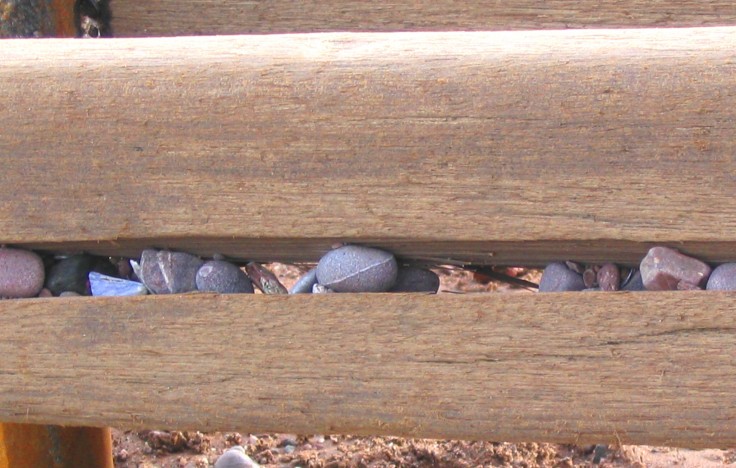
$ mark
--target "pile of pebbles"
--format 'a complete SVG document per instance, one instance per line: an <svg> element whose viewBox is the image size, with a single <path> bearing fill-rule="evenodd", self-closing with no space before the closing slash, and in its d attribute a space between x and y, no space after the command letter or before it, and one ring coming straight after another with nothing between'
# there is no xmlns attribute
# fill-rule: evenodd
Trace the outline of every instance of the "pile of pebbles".
<svg viewBox="0 0 736 468"><path fill-rule="evenodd" d="M261 265L250 261L244 266L218 258L207 260L185 252L149 249L143 251L139 259L112 258L81 254L62 257L42 256L30 250L0 247L0 297L7 298L66 296L129 296L151 294L174 294L198 291L227 294L254 293L254 286L266 294L390 292L423 292L436 293L439 287L439 276L430 270L400 265L390 252L358 245L344 245L325 254L314 268L301 277L288 292L274 274ZM650 248L638 268L621 267L615 264L585 265L569 261L552 263L545 268L538 288L540 292L584 291L732 290L736 290L736 263L722 264L713 269L705 263L664 246Z"/></svg>
<svg viewBox="0 0 736 468"><path fill-rule="evenodd" d="M238 264L219 258L208 260L183 252L149 249L143 251L139 259L114 259L86 254L79 254L62 257L43 256L31 251L14 248L0 247L0 298L17 298L63 296L130 296L150 294L174 294L198 291L227 294L254 293L254 286L267 294L282 294L360 292L425 292L436 293L439 287L439 277L431 270L401 266L391 253L377 249L354 245L345 245L325 254L316 267L307 273L288 291L271 272L261 265L253 262L248 263L243 270Z"/></svg>
<svg viewBox="0 0 736 468"><path fill-rule="evenodd" d="M662 246L657 246L650 249L637 268L620 267L612 263L600 265L584 265L573 262L556 262L546 266L539 285L539 292L586 291L616 291L620 290L635 291L696 290L736 290L736 263L728 263L722 264L713 269L707 264L697 259L685 255L674 249Z"/></svg>

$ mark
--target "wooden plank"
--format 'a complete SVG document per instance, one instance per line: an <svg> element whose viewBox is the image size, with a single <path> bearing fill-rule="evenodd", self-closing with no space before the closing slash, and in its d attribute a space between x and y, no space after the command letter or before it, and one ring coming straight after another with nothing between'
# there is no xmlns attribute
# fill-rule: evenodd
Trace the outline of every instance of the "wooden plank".
<svg viewBox="0 0 736 468"><path fill-rule="evenodd" d="M144 246L173 246L202 253L275 260L314 260L336 240L387 245L403 255L459 258L490 263L536 263L563 256L586 260L637 261L652 242L669 244L711 261L735 260L736 199L732 195L736 174L736 28L695 29L461 33L336 34L149 39L9 41L1 45L0 153L3 157L4 189L0 191L0 242L50 248L84 248L99 252L137 251Z"/></svg>
<svg viewBox="0 0 736 468"><path fill-rule="evenodd" d="M729 1L668 0L653 2L645 0L617 0L602 2L590 0L557 0L553 1L517 0L503 2L486 0L395 0L388 2L372 2L361 0L311 0L296 2L289 0L161 0L154 2L142 2L135 0L112 0L115 33L119 36L163 36L182 35L348 31L408 31L562 29L587 27L604 28L629 27L686 27L736 24L736 5Z"/></svg>
<svg viewBox="0 0 736 468"><path fill-rule="evenodd" d="M218 295L157 296L138 298L71 298L0 301L0 356L0 421L111 426L125 428L160 428L260 432L382 434L419 437L574 443L616 443L698 447L727 447L736 444L736 373L732 372L736 345L735 293L701 292L668 292L660 293L588 293L448 295L433 296L396 294L285 296Z"/></svg>

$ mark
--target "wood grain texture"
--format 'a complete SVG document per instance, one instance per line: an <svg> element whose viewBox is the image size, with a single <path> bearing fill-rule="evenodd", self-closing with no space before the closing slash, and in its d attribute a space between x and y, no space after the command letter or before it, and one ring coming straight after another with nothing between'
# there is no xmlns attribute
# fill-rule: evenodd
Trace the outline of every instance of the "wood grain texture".
<svg viewBox="0 0 736 468"><path fill-rule="evenodd" d="M145 246L172 246L207 254L214 250L236 257L277 260L315 260L334 240L385 245L403 255L460 258L491 263L537 263L562 256L584 260L637 261L652 243L669 244L711 261L736 260L733 235L736 224L736 55L736 28L462 33L335 34L146 39L10 41L0 44L0 129L4 189L0 190L0 242L50 248L83 248L99 252L133 251Z"/></svg>
<svg viewBox="0 0 736 468"><path fill-rule="evenodd" d="M478 0L394 0L375 2L360 0L309 0L296 2L289 0L160 0L153 2L143 2L136 0L111 0L114 17L114 28L117 36L168 36L181 35L355 31L386 31L497 30L640 27L692 27L736 24L736 5L728 0L669 0L653 2L646 0L614 0L602 2L590 0L516 0L508 1Z"/></svg>
<svg viewBox="0 0 736 468"><path fill-rule="evenodd" d="M635 444L699 447L727 447L736 444L736 373L732 372L736 345L736 320L733 313L734 293L702 292L669 292L661 293L593 293L446 295L435 296L396 294L286 296L218 295L154 296L139 298L60 298L0 301L0 356L0 421L111 426L123 428L158 428L260 432L380 434L435 438Z"/></svg>

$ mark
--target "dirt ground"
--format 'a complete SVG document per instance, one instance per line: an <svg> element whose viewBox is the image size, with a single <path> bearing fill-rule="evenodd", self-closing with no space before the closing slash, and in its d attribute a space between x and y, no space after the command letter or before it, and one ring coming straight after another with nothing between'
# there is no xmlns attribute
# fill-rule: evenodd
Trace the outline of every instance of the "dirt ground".
<svg viewBox="0 0 736 468"><path fill-rule="evenodd" d="M650 467L654 468L677 467L707 468L736 465L736 450L690 450L661 447L637 446L610 447L604 446L581 446L535 443L516 444L499 442L432 440L388 437L357 437L346 435L318 435L173 432L154 430L136 432L113 430L114 457L116 468L202 468L212 466L223 451L234 445L242 445L253 460L265 467L308 467L312 468L363 467L377 468L400 467L550 467ZM440 293L496 292L501 293L531 293L531 291L504 283L491 281L476 274L450 267L436 269L441 279ZM271 263L269 267L288 288L309 266L298 267ZM541 275L537 270L507 269L502 272L537 283Z"/></svg>

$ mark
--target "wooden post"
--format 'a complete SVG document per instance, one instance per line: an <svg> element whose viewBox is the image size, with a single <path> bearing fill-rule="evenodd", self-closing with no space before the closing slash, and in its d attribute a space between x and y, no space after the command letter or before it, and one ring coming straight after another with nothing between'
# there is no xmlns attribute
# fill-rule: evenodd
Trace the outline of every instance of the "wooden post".
<svg viewBox="0 0 736 468"><path fill-rule="evenodd" d="M112 467L112 442L109 428L69 427L46 425L7 423L0 423L0 468L46 467L61 468L92 467ZM51 0L50 2L36 1L23 2L8 9L0 25L0 38L36 36L74 37L76 33L74 5L74 0Z"/></svg>
<svg viewBox="0 0 736 468"><path fill-rule="evenodd" d="M109 428L68 427L45 425L5 423L0 425L0 468L27 468L41 467L64 468L88 467L103 468L112 467L112 442Z"/></svg>

